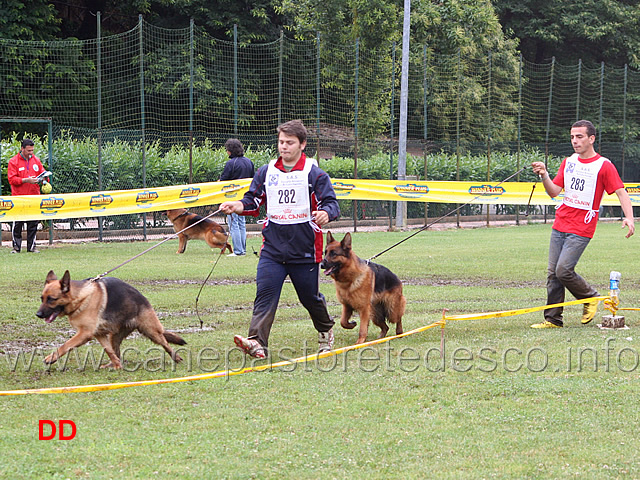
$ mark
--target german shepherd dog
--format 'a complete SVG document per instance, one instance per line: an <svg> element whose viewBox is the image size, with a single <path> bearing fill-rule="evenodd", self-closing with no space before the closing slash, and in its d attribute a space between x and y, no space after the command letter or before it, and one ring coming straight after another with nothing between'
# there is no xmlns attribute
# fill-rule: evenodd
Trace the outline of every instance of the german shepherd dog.
<svg viewBox="0 0 640 480"><path fill-rule="evenodd" d="M231 245L227 241L228 236L221 225L211 219L207 219L195 224L204 217L193 213L189 213L186 209L181 208L166 211L167 216L173 225L175 232L179 232L189 226L194 225L178 235L179 239L179 247L177 253L181 254L185 252L188 239L198 239L203 240L212 248L220 248L222 254L226 250L233 252Z"/></svg>
<svg viewBox="0 0 640 480"><path fill-rule="evenodd" d="M67 315L70 323L77 333L44 359L45 364L52 364L72 349L80 346L95 338L103 347L111 362L103 367L123 368L120 357L120 344L133 330L137 330L164 349L176 363L183 359L169 346L168 342L179 345L186 345L185 341L178 335L165 331L149 301L137 289L117 278L107 277L96 280L71 281L68 269L59 281L52 269L47 275L42 297L42 303L36 315L47 323L51 323L60 315Z"/></svg>
<svg viewBox="0 0 640 480"><path fill-rule="evenodd" d="M360 325L357 343L365 343L368 332L370 320L381 329L380 338L385 337L389 329L386 319L392 324L396 324L396 334L403 334L402 319L406 305L406 299L403 295L402 284L398 277L386 267L360 259L352 250L352 242L350 232L339 242L333 238L331 232L327 232L325 255L320 267L325 270L325 275L330 275L334 280L337 296L342 305L341 326L349 330L356 326L356 322L350 320L354 310L359 312L360 318Z"/></svg>

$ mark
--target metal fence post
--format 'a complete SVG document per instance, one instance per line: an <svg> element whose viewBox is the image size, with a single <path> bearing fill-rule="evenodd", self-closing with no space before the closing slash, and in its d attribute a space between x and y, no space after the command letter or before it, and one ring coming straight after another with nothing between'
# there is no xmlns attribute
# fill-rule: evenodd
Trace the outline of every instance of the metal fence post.
<svg viewBox="0 0 640 480"><path fill-rule="evenodd" d="M143 35L143 19L142 15L139 15L139 53L140 61L139 59L140 77L140 95L141 117L141 133L142 155L142 176L143 188L146 188L146 145L145 122L145 105L144 82L144 58ZM143 238L146 242L147 237L146 224L146 213L143 213Z"/></svg>
<svg viewBox="0 0 640 480"><path fill-rule="evenodd" d="M460 182L460 124L461 106L460 102L461 94L461 51L458 47L457 56L457 84L456 107L456 181ZM457 210L456 215L456 222L458 229L460 226L460 210Z"/></svg>
<svg viewBox="0 0 640 480"><path fill-rule="evenodd" d="M423 82L424 86L423 91L423 114L424 118L423 133L423 148L424 170L424 180L427 181L428 166L427 145L428 123L428 110L427 106L428 94L428 79L427 74L428 68L427 47L425 43L423 47L423 62L424 66L423 73ZM428 225L428 209L429 203L425 201L424 208L424 225Z"/></svg>
<svg viewBox="0 0 640 480"><path fill-rule="evenodd" d="M522 53L519 56L519 66L518 89L518 108L517 131L516 154L516 169L518 172L520 171L521 137L521 131L522 109L522 82L523 60ZM519 207L516 210L516 225L520 225L519 212ZM516 181L519 182L520 180L520 172L516 177Z"/></svg>
<svg viewBox="0 0 640 480"><path fill-rule="evenodd" d="M576 99L576 122L580 119L579 115L580 105L581 81L582 61L583 60L579 59L578 66L577 92Z"/></svg>
<svg viewBox="0 0 640 480"><path fill-rule="evenodd" d="M358 100L359 78L359 38L357 38L355 46L355 71L354 100L355 104L354 115L354 134L355 138L354 155L354 172L353 176L355 180L358 178L357 166L358 156L358 121L359 105ZM353 231L357 232L357 200L354 200L352 204L353 210Z"/></svg>
<svg viewBox="0 0 640 480"><path fill-rule="evenodd" d="M393 147L395 112L395 74L396 66L395 68L396 56L396 42L393 40L392 47L392 61L391 84L391 97L390 120L390 141L389 152L390 156L389 173L389 180L393 180L393 157L394 145ZM393 226L392 219L392 208L393 204L390 200L388 204L389 230L392 230Z"/></svg>
<svg viewBox="0 0 640 480"><path fill-rule="evenodd" d="M623 105L623 126L622 149L621 155L622 157L622 180L625 181L625 157L626 143L627 121L626 115L627 113L627 98L628 76L628 66L629 65L625 64L624 69L624 82Z"/></svg>
<svg viewBox="0 0 640 480"><path fill-rule="evenodd" d="M238 132L238 41L237 24L234 24L233 32L234 38L233 63L234 99L234 135L237 136Z"/></svg>
<svg viewBox="0 0 640 480"><path fill-rule="evenodd" d="M492 55L490 51L488 54L488 86L487 90L488 96L488 111L487 134L487 182L491 181L490 180L491 162L491 138L492 132L491 128L492 116L492 111L491 109L492 105L491 101L492 83ZM490 206L491 205L487 204L487 213L486 222L487 228L490 224Z"/></svg>
<svg viewBox="0 0 640 480"><path fill-rule="evenodd" d="M97 58L97 112L97 144L98 166L98 187L101 192L103 189L103 179L102 156L102 88L101 65L101 12L97 12ZM103 217L97 217L98 227L98 241L103 241Z"/></svg>
<svg viewBox="0 0 640 480"><path fill-rule="evenodd" d="M549 150L549 138L550 128L551 110L553 95L554 67L555 69L555 56L552 57L550 80L550 84L548 101L547 116L546 130L545 141L545 168L548 164ZM546 223L547 217L548 207L545 207L544 223Z"/></svg>
<svg viewBox="0 0 640 480"><path fill-rule="evenodd" d="M316 41L316 50L317 54L316 61L317 66L316 71L316 107L317 129L317 149L316 153L317 161L320 162L320 140L321 132L320 128L321 106L321 66L320 43L320 34L321 33L317 32Z"/></svg>
<svg viewBox="0 0 640 480"><path fill-rule="evenodd" d="M190 20L190 75L189 98L189 183L193 183L193 133L194 93L194 20L192 17Z"/></svg>
<svg viewBox="0 0 640 480"><path fill-rule="evenodd" d="M605 65L603 60L601 63L600 87L599 110L598 138L598 153L602 154L601 153L601 140L602 132L603 112L604 80L604 71Z"/></svg>

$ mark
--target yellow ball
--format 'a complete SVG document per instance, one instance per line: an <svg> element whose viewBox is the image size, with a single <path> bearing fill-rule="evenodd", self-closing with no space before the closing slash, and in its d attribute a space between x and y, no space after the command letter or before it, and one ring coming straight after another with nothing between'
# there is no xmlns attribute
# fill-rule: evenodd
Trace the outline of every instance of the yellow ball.
<svg viewBox="0 0 640 480"><path fill-rule="evenodd" d="M48 194L52 192L52 188L51 184L47 182L43 182L42 186L41 187L41 192L44 194Z"/></svg>

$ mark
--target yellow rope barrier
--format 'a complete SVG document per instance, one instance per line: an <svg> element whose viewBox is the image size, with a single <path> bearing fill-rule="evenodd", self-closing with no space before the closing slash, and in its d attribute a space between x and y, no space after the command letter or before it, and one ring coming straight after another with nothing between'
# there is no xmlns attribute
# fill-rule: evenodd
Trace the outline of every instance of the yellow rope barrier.
<svg viewBox="0 0 640 480"><path fill-rule="evenodd" d="M236 370L227 370L175 378L118 383L47 388L0 391L0 396L13 396L35 394L48 394L94 392L144 386L177 383L233 376L254 372L258 372L329 357L387 342L422 332L440 325L442 337L447 320L455 321L496 318L525 314L556 307L572 305L589 302L595 299L600 301L611 298L607 296L590 298L537 307L504 311L489 312L477 314L451 315L446 315L447 309L443 310L442 318L438 321L401 334L377 339L366 343L352 345L319 354L315 354L270 364L257 365ZM622 308L618 310L633 310L640 311L640 308Z"/></svg>
<svg viewBox="0 0 640 480"><path fill-rule="evenodd" d="M12 396L34 394L49 394L90 392L112 390L134 387L185 382L233 376L253 372L258 372L328 357L367 347L422 332L439 325L442 322L436 322L398 335L377 339L366 343L353 345L318 354L319 353L271 364L258 365L237 370L227 370L175 378L152 380L118 383L47 388L4 391L0 391L0 396Z"/></svg>

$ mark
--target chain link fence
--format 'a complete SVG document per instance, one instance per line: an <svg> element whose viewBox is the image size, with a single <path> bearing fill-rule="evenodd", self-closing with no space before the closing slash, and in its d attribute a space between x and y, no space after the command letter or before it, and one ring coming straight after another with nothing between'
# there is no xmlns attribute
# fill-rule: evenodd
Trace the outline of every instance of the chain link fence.
<svg viewBox="0 0 640 480"><path fill-rule="evenodd" d="M300 117L309 128L308 152L322 160L338 156L353 159L352 177L367 178L363 161L374 157L389 164L388 178L395 178L400 89L400 43L373 50L362 49L358 41L346 46L321 37L304 41L282 37L270 43L249 45L212 38L193 22L188 28L171 30L150 25L141 18L137 27L125 33L92 39L37 42L0 39L0 127L2 131L2 194L7 195L6 163L16 152L16 142L23 134L46 136L44 124L20 122L17 118L50 118L53 126L53 149L44 155L55 175L58 193L137 188L218 180L225 158L223 150L210 157L230 137L239 138L251 151L275 155L276 125ZM600 65L546 63L536 64L506 53L439 55L428 45L411 45L409 82L408 153L425 162L415 176L430 179L427 157L441 151L455 158L472 155L486 158L483 176L491 180L494 156L506 153L520 157L522 151L537 151L546 160L571 154L568 131L573 121L588 118L598 127L597 150L616 164L625 182L636 181L640 178L640 73L629 68ZM166 222L155 215L149 218L107 219L100 227L137 238L140 229L164 227ZM389 217L390 205L382 202L343 208L348 218ZM88 219L68 221L67 230L89 225L92 230L97 222ZM423 216L423 205L411 207L410 216Z"/></svg>

